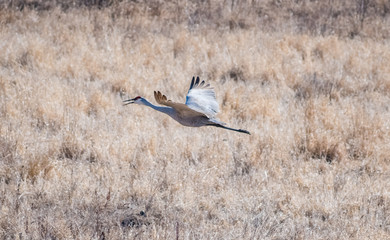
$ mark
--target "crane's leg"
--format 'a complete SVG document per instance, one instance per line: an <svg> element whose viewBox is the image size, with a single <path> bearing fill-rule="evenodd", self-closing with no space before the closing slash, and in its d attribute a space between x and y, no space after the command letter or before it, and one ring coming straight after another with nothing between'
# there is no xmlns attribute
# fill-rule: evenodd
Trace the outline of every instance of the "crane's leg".
<svg viewBox="0 0 390 240"><path fill-rule="evenodd" d="M208 126L213 126L225 129L234 131L248 134L250 135L250 132L246 130L240 129L236 129L221 125L222 124L208 124Z"/></svg>

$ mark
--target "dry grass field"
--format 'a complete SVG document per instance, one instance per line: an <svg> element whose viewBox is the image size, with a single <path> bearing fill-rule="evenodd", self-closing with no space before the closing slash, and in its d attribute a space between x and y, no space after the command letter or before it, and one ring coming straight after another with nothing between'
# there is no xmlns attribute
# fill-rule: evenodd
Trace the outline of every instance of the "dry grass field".
<svg viewBox="0 0 390 240"><path fill-rule="evenodd" d="M381 0L311 1L156 1L26 1L0 1L0 239L390 239L390 2ZM198 75L214 87L221 110L218 117L230 126L250 130L251 136L212 127L190 128L182 126L167 116L140 105L122 106L122 100L140 95L154 103L153 90L159 90L175 101L183 102L193 75Z"/></svg>

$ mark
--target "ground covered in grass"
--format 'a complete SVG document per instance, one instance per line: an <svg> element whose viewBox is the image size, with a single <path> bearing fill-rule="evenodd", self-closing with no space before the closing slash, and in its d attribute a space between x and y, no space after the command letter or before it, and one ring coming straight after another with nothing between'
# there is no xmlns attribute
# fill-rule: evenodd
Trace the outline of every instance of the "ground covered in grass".
<svg viewBox="0 0 390 240"><path fill-rule="evenodd" d="M162 2L112 1L12 1L0 4L0 237L7 239L303 239L390 239L390 78L389 3L385 1L350 1L245 1ZM221 110L218 117L229 126L250 130L251 136L210 127L190 128L182 126L167 116L146 107L136 105L122 106L122 100L140 95L154 103L153 90L159 90L174 101L183 102L193 75L198 75L214 87Z"/></svg>

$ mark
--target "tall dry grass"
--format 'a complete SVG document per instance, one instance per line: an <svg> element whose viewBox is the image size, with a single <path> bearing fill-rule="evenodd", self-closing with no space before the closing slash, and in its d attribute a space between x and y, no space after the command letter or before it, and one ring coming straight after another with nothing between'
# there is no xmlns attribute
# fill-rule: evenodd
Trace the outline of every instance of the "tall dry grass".
<svg viewBox="0 0 390 240"><path fill-rule="evenodd" d="M339 11L340 22L327 23L325 15L308 11L326 3L268 1L250 4L235 1L163 3L159 1L144 3L106 1L108 6L71 7L74 1L63 1L39 10L51 1L13 1L3 5L0 18L0 236L5 239L238 239L390 239L390 133L390 43L388 39L388 3L384 1L345 1L345 5L330 0L332 11ZM233 126L250 130L251 136L214 128L188 128L180 125L168 117L142 106L122 106L121 99L141 95L153 101L153 90L159 90L174 100L183 102L192 75L199 75L214 86L221 109L219 118ZM288 12L299 10L308 17L301 21L294 16L286 22ZM357 30L352 35L350 22L341 20L349 16L356 18ZM367 3L364 15L356 10L362 2ZM383 6L383 16L371 11ZM265 22L264 12L271 13L269 23Z"/></svg>

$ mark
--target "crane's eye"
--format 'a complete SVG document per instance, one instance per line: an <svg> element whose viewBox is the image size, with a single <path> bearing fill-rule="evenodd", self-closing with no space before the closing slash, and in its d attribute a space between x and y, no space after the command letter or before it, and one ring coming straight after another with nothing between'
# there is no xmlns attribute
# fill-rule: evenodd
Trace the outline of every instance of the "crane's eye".
<svg viewBox="0 0 390 240"><path fill-rule="evenodd" d="M138 96L133 99L133 100L137 100L141 98L141 96Z"/></svg>

